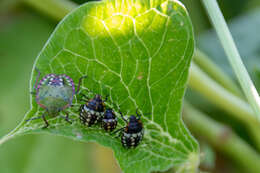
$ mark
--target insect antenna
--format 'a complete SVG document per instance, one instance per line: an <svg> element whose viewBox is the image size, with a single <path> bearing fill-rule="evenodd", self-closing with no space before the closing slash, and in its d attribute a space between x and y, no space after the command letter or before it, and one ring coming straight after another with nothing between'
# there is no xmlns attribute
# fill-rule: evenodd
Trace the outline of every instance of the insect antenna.
<svg viewBox="0 0 260 173"><path fill-rule="evenodd" d="M138 107L136 110L136 115L139 117L137 119L139 120L141 118L141 114L138 113Z"/></svg>
<svg viewBox="0 0 260 173"><path fill-rule="evenodd" d="M38 74L37 73L36 81L33 88L34 90L38 84L39 79L41 74L39 69L36 67L35 66L35 70L36 70Z"/></svg>
<svg viewBox="0 0 260 173"><path fill-rule="evenodd" d="M123 128L118 129L115 131L111 133L111 135L115 134L123 130L125 127L121 127Z"/></svg>
<svg viewBox="0 0 260 173"><path fill-rule="evenodd" d="M140 119L142 115L138 113L138 107L136 110L136 114L138 117L138 121ZM143 113L143 115L151 115L151 113Z"/></svg>
<svg viewBox="0 0 260 173"><path fill-rule="evenodd" d="M86 78L87 78L87 76L83 76L81 77L80 77L77 88L76 93L77 95L79 93L80 87L83 79Z"/></svg>

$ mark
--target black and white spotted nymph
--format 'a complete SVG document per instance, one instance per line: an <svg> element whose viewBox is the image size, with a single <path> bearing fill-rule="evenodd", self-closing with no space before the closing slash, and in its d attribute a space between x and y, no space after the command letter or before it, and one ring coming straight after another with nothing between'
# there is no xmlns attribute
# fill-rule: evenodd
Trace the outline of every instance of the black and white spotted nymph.
<svg viewBox="0 0 260 173"><path fill-rule="evenodd" d="M108 131L112 131L116 128L117 124L117 118L113 110L111 109L106 109L106 110L103 117L101 125L104 130Z"/></svg>
<svg viewBox="0 0 260 173"><path fill-rule="evenodd" d="M141 115L136 111L137 116L133 115L130 116L129 120L127 120L123 117L122 113L120 113L122 118L127 124L126 126L121 129L117 130L120 131L121 141L122 145L126 148L134 148L138 146L142 140L144 134L144 130L143 125L140 119L141 117Z"/></svg>
<svg viewBox="0 0 260 173"><path fill-rule="evenodd" d="M101 96L96 94L94 98L87 101L86 100L86 104L81 105L79 111L80 121L81 119L82 124L89 126L96 124L102 120L104 114L105 108L105 106L104 101L103 101Z"/></svg>

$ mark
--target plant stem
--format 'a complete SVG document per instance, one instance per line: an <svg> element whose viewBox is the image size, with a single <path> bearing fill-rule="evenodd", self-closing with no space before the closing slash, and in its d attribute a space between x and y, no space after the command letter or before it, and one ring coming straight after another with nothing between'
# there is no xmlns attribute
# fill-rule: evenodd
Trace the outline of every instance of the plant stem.
<svg viewBox="0 0 260 173"><path fill-rule="evenodd" d="M242 61L240 56L227 25L216 0L202 0L203 3L208 13L217 33L220 40L227 56L232 67L236 75L245 94L254 111L255 111L256 116L260 121L260 99L256 89Z"/></svg>
<svg viewBox="0 0 260 173"><path fill-rule="evenodd" d="M52 17L54 19L58 21L59 21L67 14L75 8L77 7L77 4L74 3L68 0L23 0L25 3L31 6L45 14Z"/></svg>
<svg viewBox="0 0 260 173"><path fill-rule="evenodd" d="M225 88L232 92L235 95L241 98L245 98L244 97L241 92L240 88L238 88L234 81L226 74L224 73L222 69L217 66L207 55L198 49L195 52L193 61L202 68L208 74L215 80Z"/></svg>
<svg viewBox="0 0 260 173"><path fill-rule="evenodd" d="M226 89L221 86L211 78L196 65L196 63L192 63L191 65L191 69L189 81L189 85L191 88L196 90L203 95L209 100L233 115L235 118L243 122L247 122L256 121L256 119L251 108L250 107L247 103L236 96L227 91Z"/></svg>
<svg viewBox="0 0 260 173"><path fill-rule="evenodd" d="M189 86L193 89L194 89L204 96L210 101L219 107L230 113L229 115L233 116L236 119L247 125L258 149L260 150L260 136L259 134L260 130L260 126L259 121L258 121L249 105L238 97L229 92L224 88L217 83L212 79L205 73L194 63L192 63L191 67L191 71L189 81Z"/></svg>
<svg viewBox="0 0 260 173"><path fill-rule="evenodd" d="M231 158L244 168L245 168L247 172L251 172L253 173L260 172L260 157L258 153L253 149L244 141L234 133L231 129L209 118L208 116L197 110L189 104L185 102L184 107L184 111L183 113L185 122L187 123L189 128L196 134L204 138L218 150L229 156Z"/></svg>

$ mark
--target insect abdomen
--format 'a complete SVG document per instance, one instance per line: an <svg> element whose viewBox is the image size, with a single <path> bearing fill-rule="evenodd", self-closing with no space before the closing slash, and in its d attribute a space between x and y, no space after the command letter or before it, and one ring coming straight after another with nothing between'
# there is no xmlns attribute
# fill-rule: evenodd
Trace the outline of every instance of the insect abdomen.
<svg viewBox="0 0 260 173"><path fill-rule="evenodd" d="M143 130L137 133L131 133L123 132L121 138L122 145L127 148L132 148L133 146L133 148L139 145L140 141L142 140L143 134Z"/></svg>
<svg viewBox="0 0 260 173"><path fill-rule="evenodd" d="M115 129L117 125L117 119L103 119L102 122L102 128L106 130L107 131L111 131Z"/></svg>
<svg viewBox="0 0 260 173"><path fill-rule="evenodd" d="M80 119L83 125L84 124L88 126L91 126L95 124L100 121L100 120L102 117L102 112L97 112L88 108L86 105L82 105L80 108Z"/></svg>

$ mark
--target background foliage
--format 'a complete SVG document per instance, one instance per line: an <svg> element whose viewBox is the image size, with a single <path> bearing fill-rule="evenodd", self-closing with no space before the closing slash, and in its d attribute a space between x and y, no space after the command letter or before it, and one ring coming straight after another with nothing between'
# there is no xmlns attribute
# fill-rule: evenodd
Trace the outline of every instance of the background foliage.
<svg viewBox="0 0 260 173"><path fill-rule="evenodd" d="M1 80L0 91L0 136L5 134L15 127L29 108L29 98L28 83L33 62L38 53L55 27L56 21L26 5L26 3L13 0L0 2L0 61L0 76ZM110 172L120 172L115 162L111 162L111 152L108 150L95 144L89 143L88 144L76 142L61 137L42 135L31 135L11 140L0 148L0 164L1 172L58 172L72 172L72 170L78 172L101 172L105 170L110 170ZM240 3L234 0L228 2L223 0L220 3L225 16L231 21L235 18L235 23L232 27L234 31L234 35L240 49L243 49L242 54L242 58L248 58L247 54L255 56L249 60L243 59L247 62L251 62L248 67L253 74L258 74L258 67L250 64L260 64L257 60L259 57L259 37L253 32L247 32L254 30L254 26L247 17L246 14L251 11L260 11L256 8L260 5L257 0L240 0ZM198 45L213 57L215 57L215 50L223 50L215 44L204 45L207 43L214 43L216 39L214 35L208 33L209 23L199 0L190 1L188 0L182 0L190 13L194 25L196 36L199 41ZM201 149L205 156L207 162L202 162L203 169L215 172L244 172L232 158L225 155L222 151L218 150L198 135L196 136L200 141ZM196 104L211 115L214 119L235 129L238 135L248 142L254 147L253 143L248 136L242 125L235 120L226 117L224 111L220 110L206 100L197 93L191 91L187 93L189 101L197 100ZM228 64L216 57L218 63L221 67ZM258 12L253 12L249 17L257 20ZM254 44L249 44L244 38L252 38ZM245 31L242 39L241 36L238 29ZM260 78L256 75L255 82ZM74 1L77 3L82 3L82 1ZM236 18L239 16L245 16L241 18ZM209 51L216 47L214 51ZM243 29L245 25L247 28Z"/></svg>

